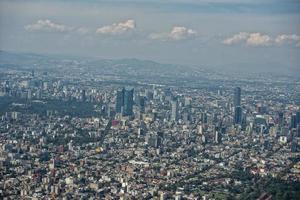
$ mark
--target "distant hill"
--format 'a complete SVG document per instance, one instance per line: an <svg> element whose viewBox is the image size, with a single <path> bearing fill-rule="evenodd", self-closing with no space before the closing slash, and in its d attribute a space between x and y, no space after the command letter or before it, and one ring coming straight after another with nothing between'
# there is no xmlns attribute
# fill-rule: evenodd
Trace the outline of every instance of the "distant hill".
<svg viewBox="0 0 300 200"><path fill-rule="evenodd" d="M71 67L78 68L84 68L89 72L110 74L119 75L145 75L156 74L172 76L173 75L180 75L184 76L188 73L193 73L194 68L188 66L184 66L168 64L161 64L153 61L145 60L140 60L132 58L128 59L98 59L74 58L59 56L40 55L36 54L28 53L17 53L4 51L0 51L0 66L4 67L5 66L17 67L21 68L52 69L58 68L61 69L65 66L69 68Z"/></svg>
<svg viewBox="0 0 300 200"><path fill-rule="evenodd" d="M250 66L249 63L234 63L230 66L226 66L226 70L215 68L201 68L198 66L193 66L169 64L163 64L148 60L141 60L133 58L119 59L108 59L86 58L73 56L55 55L43 55L31 53L20 53L4 51L0 51L0 68L32 70L32 69L41 70L55 71L59 70L63 74L82 74L89 73L93 75L98 75L117 76L129 79L134 78L141 80L164 79L175 79L183 82L192 81L220 80L232 81L232 80L240 78L255 79L260 80L260 77L267 77L272 78L280 76L292 76L297 78L299 74L295 73L291 75L287 69L286 73L276 70L275 63L272 71L264 70L264 68L257 70L258 66ZM235 66L243 66L238 70ZM247 72L244 68L248 68ZM300 71L296 69L292 71Z"/></svg>
<svg viewBox="0 0 300 200"><path fill-rule="evenodd" d="M46 58L46 56L38 55L39 54L25 53L17 53L9 52L1 50L0 51L0 63L3 64L31 64L35 62Z"/></svg>

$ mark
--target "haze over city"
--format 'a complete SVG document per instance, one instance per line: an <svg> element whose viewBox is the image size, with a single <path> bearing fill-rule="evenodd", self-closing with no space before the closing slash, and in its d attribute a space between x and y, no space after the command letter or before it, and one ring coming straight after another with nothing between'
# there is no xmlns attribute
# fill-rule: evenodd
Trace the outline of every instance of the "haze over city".
<svg viewBox="0 0 300 200"><path fill-rule="evenodd" d="M236 200L300 200L300 1L296 0L67 0L0 0L0 199L45 200L51 199L76 200Z"/></svg>

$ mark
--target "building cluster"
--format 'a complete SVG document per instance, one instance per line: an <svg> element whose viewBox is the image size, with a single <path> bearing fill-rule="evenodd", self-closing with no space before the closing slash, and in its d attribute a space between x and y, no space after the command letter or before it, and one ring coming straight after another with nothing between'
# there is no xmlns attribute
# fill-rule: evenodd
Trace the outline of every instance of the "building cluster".
<svg viewBox="0 0 300 200"><path fill-rule="evenodd" d="M0 112L0 195L5 199L158 199L222 199L240 195L252 182L235 174L242 173L258 177L272 177L282 180L300 182L300 104L294 101L298 94L288 90L284 83L275 85L270 91L269 83L262 83L258 86L242 82L237 86L232 85L215 88L193 88L143 84L128 87L124 84L103 84L98 87L85 80L75 81L53 77L46 73L28 74L14 72L0 79L1 102L8 102ZM88 117L74 114L66 115L62 110L46 106L53 100L60 102L64 109L71 111L78 108L72 107L72 102L91 105L95 112ZM43 105L47 108L42 112L36 113L29 110Z"/></svg>

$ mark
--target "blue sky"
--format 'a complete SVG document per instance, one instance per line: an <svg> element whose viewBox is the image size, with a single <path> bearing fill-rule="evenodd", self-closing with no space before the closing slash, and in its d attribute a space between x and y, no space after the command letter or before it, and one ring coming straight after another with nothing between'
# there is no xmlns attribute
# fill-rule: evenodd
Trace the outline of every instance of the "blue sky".
<svg viewBox="0 0 300 200"><path fill-rule="evenodd" d="M31 0L24 1L18 0L0 1L0 50L55 54L60 54L86 56L104 58L132 58L147 59L167 63L188 64L203 67L220 69L259 70L289 71L299 73L300 67L300 0L294 0L202 0L112 0L108 1L94 0L67 0L63 1Z"/></svg>

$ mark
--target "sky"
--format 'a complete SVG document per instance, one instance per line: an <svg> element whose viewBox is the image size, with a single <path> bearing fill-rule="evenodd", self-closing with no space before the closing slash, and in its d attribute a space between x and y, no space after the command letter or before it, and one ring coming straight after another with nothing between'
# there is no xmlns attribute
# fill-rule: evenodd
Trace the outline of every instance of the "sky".
<svg viewBox="0 0 300 200"><path fill-rule="evenodd" d="M0 49L7 51L62 55L71 55L112 59L129 58L146 59L164 63L183 64L222 70L259 71L268 71L300 73L300 0L146 0L25 0L0 0Z"/></svg>

